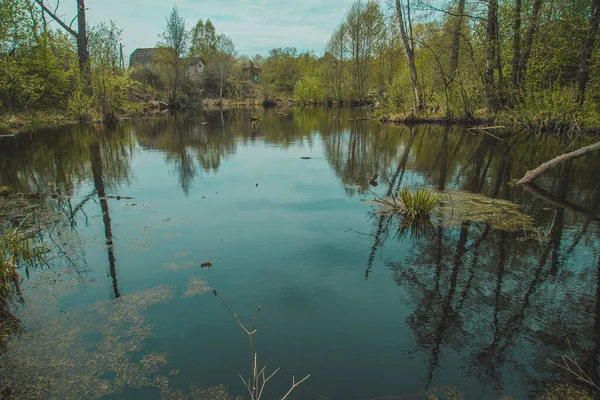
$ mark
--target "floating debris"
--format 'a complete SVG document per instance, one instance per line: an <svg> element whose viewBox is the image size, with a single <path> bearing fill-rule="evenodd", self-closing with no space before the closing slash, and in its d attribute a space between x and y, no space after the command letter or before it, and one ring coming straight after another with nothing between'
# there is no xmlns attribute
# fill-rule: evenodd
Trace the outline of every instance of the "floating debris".
<svg viewBox="0 0 600 400"><path fill-rule="evenodd" d="M209 269L213 266L213 263L210 261L206 261L200 264L201 269L202 268Z"/></svg>
<svg viewBox="0 0 600 400"><path fill-rule="evenodd" d="M449 223L454 224L459 224L463 221L468 221L487 224L498 230L515 232L519 231L528 232L538 232L533 219L530 215L525 214L520 211L521 206L510 201L491 198L482 194L479 194L463 191L457 192L448 192L448 196L444 196L438 208L436 209L437 213L451 219Z"/></svg>
<svg viewBox="0 0 600 400"><path fill-rule="evenodd" d="M301 157L299 158L303 160L309 160L313 158L311 157L305 156L303 156Z"/></svg>

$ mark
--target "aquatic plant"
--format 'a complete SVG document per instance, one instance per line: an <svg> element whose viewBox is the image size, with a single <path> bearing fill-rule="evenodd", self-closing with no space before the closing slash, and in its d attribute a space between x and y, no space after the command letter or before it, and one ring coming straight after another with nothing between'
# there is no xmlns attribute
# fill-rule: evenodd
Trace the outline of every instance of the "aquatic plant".
<svg viewBox="0 0 600 400"><path fill-rule="evenodd" d="M250 329L246 328L215 289L211 290L215 296L219 298L222 303L227 309L236 321L248 336L249 340L250 350L252 358L252 378L246 381L240 374L240 378L244 384L250 395L250 400L260 400L267 382L279 372L280 368L277 368L274 372L267 376L266 373L266 365L260 369L258 365L258 354L254 351L253 336L256 333L255 326L261 310L260 305L258 308ZM291 389L280 399L285 400L293 391L293 390L310 377L310 374L297 382L293 376Z"/></svg>
<svg viewBox="0 0 600 400"><path fill-rule="evenodd" d="M404 208L403 214L410 221L421 218L425 218L429 217L433 209L441 199L441 195L423 187L412 191L407 186L403 186L398 192L398 196Z"/></svg>
<svg viewBox="0 0 600 400"><path fill-rule="evenodd" d="M20 295L20 284L22 277L18 270L19 268L23 268L28 276L31 267L48 264L45 257L49 250L43 245L36 245L34 240L35 232L28 232L22 227L28 216L15 228L10 227L4 230L0 237L0 302L6 302L9 296L13 294Z"/></svg>

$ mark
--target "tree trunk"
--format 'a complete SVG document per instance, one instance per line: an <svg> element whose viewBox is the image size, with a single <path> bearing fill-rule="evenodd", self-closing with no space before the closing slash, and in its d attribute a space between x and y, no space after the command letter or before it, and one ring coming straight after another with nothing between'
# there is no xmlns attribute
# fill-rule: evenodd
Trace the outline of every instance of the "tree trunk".
<svg viewBox="0 0 600 400"><path fill-rule="evenodd" d="M594 46L600 18L600 0L592 0L591 13L589 24L588 31L583 43L580 58L579 68L577 77L578 95L578 100L580 105L583 105L585 97L585 91L589 76L589 66Z"/></svg>
<svg viewBox="0 0 600 400"><path fill-rule="evenodd" d="M45 5L42 0L35 0L40 7L66 31L73 36L74 36L77 42L77 48L79 63L79 67L83 85L83 89L85 93L91 94L91 67L89 61L88 41L87 39L86 22L85 7L84 0L77 0L77 8L78 30L77 32L72 29L49 9Z"/></svg>
<svg viewBox="0 0 600 400"><path fill-rule="evenodd" d="M456 71L458 68L460 45L460 41L463 24L465 8L465 0L459 0L457 7L454 27L453 34L451 50L450 68L449 75L449 81L453 82Z"/></svg>
<svg viewBox="0 0 600 400"><path fill-rule="evenodd" d="M539 14L542 4L542 0L534 0L533 8L528 27L525 35L524 42L518 69L518 79L522 85L523 81L524 82L533 42L537 28L539 18Z"/></svg>
<svg viewBox="0 0 600 400"><path fill-rule="evenodd" d="M78 24L77 47L79 61L79 65L85 92L91 95L91 67L89 61L88 41L87 36L85 7L84 0L77 0L78 14L77 13Z"/></svg>
<svg viewBox="0 0 600 400"><path fill-rule="evenodd" d="M417 70L414 53L414 45L411 44L412 38L412 30L409 38L406 28L406 25L403 14L400 0L396 0L396 10L399 23L401 39L408 59L413 97L415 112L422 110L422 98L419 87ZM407 20L410 25L410 11L408 11Z"/></svg>
<svg viewBox="0 0 600 400"><path fill-rule="evenodd" d="M485 86L488 110L493 113L497 108L496 89L494 73L496 62L497 39L498 9L498 0L489 0L487 17L486 38L486 50L485 54L486 66L484 77L484 82Z"/></svg>
<svg viewBox="0 0 600 400"><path fill-rule="evenodd" d="M516 0L515 5L515 11L513 30L513 55L511 77L512 89L515 90L518 86L519 68L519 64L521 48L521 12L522 0Z"/></svg>
<svg viewBox="0 0 600 400"><path fill-rule="evenodd" d="M516 183L518 184L526 184L531 182L537 178L540 175L559 164L562 162L582 157L583 156L595 151L600 150L600 142L584 147L572 152L564 154L544 163L538 167L533 170L527 172L523 178Z"/></svg>

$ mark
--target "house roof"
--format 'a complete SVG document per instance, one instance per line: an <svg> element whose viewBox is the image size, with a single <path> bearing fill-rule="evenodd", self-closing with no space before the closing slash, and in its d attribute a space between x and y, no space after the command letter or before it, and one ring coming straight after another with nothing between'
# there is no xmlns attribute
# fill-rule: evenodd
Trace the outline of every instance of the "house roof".
<svg viewBox="0 0 600 400"><path fill-rule="evenodd" d="M158 48L138 48L132 53L130 57L153 56L156 52Z"/></svg>

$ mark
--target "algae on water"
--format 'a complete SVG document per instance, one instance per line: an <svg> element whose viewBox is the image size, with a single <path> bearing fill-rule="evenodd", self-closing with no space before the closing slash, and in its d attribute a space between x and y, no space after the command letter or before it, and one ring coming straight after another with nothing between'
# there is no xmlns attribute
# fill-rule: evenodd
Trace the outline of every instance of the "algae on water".
<svg viewBox="0 0 600 400"><path fill-rule="evenodd" d="M494 229L513 232L521 231L526 233L537 232L533 218L529 215L525 214L520 211L520 205L506 200L496 199L480 194L463 191L446 192L435 211L451 224L459 224L463 221L467 221L492 225Z"/></svg>
<svg viewBox="0 0 600 400"><path fill-rule="evenodd" d="M72 280L63 285L59 284L51 286L53 294L48 294L49 282L43 280L30 288L36 294L17 315L28 329L11 339L0 364L0 374L3 385L11 391L11 395L19 399L91 399L121 393L127 388L153 388L159 391L161 399L232 399L223 386L207 389L192 388L187 393L171 389L170 378L177 371L167 372L167 353L144 351L145 341L153 335L153 327L144 316L146 309L159 304L166 304L175 298L175 288L165 285L124 295L117 299L97 302L89 306L61 311L58 294L67 294L75 291L78 283ZM192 278L183 297L200 295L207 291L207 282L199 278ZM56 282L57 276L47 272L44 279Z"/></svg>

